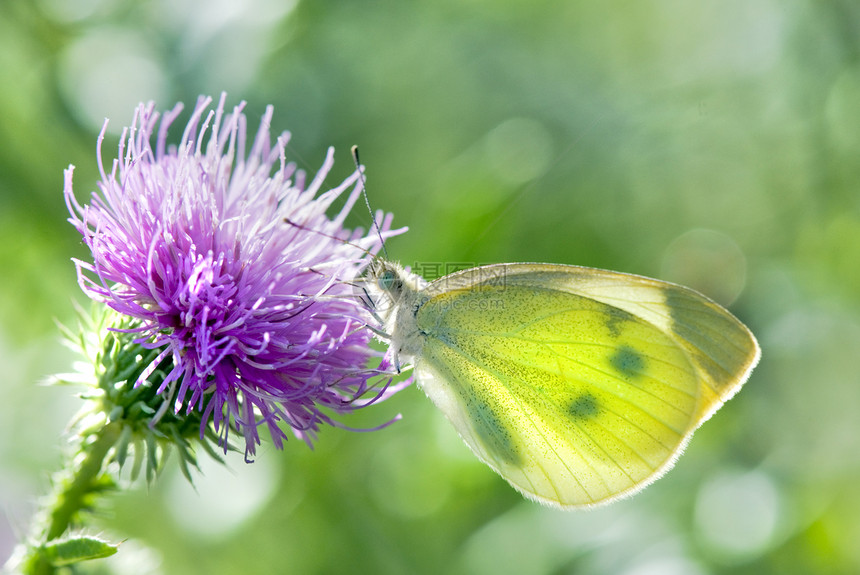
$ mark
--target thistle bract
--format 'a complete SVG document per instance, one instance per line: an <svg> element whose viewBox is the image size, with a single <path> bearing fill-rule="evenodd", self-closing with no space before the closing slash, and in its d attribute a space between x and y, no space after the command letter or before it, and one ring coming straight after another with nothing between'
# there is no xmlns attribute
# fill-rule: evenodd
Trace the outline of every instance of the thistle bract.
<svg viewBox="0 0 860 575"><path fill-rule="evenodd" d="M200 412L204 426L213 424L226 450L229 429L244 435L246 457L253 455L260 440L258 429L265 426L279 449L290 431L310 443L322 424L340 425L329 414L348 412L395 392L386 376L387 362L368 345L371 335L364 326L371 321L349 283L380 247L381 238L392 235L389 216L378 215L380 233L344 229L344 220L362 191L358 170L337 187L320 193L333 162L332 149L312 180L285 159L289 133L281 134L273 144L268 130L273 112L269 106L252 141L248 138L242 104L225 114L224 96L212 111L210 98L200 98L177 145L168 146L168 130L182 110L180 104L160 118L153 104L139 106L130 127L122 132L117 158L108 171L103 164L101 149L105 128L98 139L100 181L87 206L78 203L72 191L72 166L65 173L65 195L72 222L92 252L93 262L76 261L80 286L88 296L135 320L138 343L161 352L151 363L152 369L170 359L172 368L157 391L165 397L164 408ZM338 197L343 206L328 215Z"/></svg>

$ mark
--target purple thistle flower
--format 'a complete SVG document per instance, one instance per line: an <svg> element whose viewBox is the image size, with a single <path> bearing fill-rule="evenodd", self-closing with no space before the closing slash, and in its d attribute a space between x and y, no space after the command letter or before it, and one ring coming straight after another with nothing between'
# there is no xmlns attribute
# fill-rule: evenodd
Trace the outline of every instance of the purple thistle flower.
<svg viewBox="0 0 860 575"><path fill-rule="evenodd" d="M167 131L182 109L180 104L160 118L152 103L138 106L131 127L123 131L111 172L106 172L100 154L107 123L97 140L101 179L89 205L79 205L72 191L73 165L65 172L65 196L71 219L93 254L93 263L75 260L80 286L89 297L139 321L140 345L164 349L139 379L143 381L162 361L172 359L172 368L157 392L167 397L154 421L172 404L175 410L200 411L204 427L211 419L225 449L230 427L244 435L247 459L260 443L258 427L265 424L278 449L287 438L285 427L310 444L322 423L340 426L326 412L344 413L385 398L406 384L392 385L386 359L374 370L368 365L381 354L368 346L372 334L364 326L373 321L348 284L380 248L379 234L345 230L342 222L362 192L358 171L334 189L318 194L333 163L333 149L310 184L302 171L284 159L289 133L283 133L272 147L269 131L272 108L267 108L254 141L247 142L244 102L225 115L223 94L215 110L207 112L212 98L200 98L177 147L167 147ZM330 219L325 212L348 188L353 187L338 215ZM401 232L390 230L391 215L378 215L383 238ZM158 126L154 151L150 144Z"/></svg>

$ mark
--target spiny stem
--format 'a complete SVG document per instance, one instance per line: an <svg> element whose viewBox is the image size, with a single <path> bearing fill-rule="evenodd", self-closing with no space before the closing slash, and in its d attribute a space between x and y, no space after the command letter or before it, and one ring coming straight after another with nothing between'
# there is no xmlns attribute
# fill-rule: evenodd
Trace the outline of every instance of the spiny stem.
<svg viewBox="0 0 860 575"><path fill-rule="evenodd" d="M56 473L52 481L54 492L44 500L43 507L32 530L33 536L27 543L27 547L17 568L25 575L49 575L55 573L55 568L42 551L48 543L61 537L75 520L78 513L91 506L91 496L105 487L105 483L100 480L105 460L111 448L116 444L121 432L122 423L114 421L81 439L82 443L80 447L70 458L67 467Z"/></svg>
<svg viewBox="0 0 860 575"><path fill-rule="evenodd" d="M98 482L105 458L110 448L116 444L121 431L121 422L110 422L95 434L95 440L82 447L81 452L85 454L84 458L71 471L71 478L62 471L56 482L57 491L54 501L57 505L49 511L49 521L44 532L44 541L49 541L63 535L75 516L86 504L85 500L98 486Z"/></svg>

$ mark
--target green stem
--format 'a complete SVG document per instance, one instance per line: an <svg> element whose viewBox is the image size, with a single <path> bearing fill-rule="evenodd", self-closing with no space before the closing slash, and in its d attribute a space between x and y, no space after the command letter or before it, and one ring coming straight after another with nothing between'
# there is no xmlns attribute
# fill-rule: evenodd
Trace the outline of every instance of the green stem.
<svg viewBox="0 0 860 575"><path fill-rule="evenodd" d="M32 532L34 536L27 542L26 550L19 567L22 573L29 575L48 575L55 572L55 568L41 551L46 544L62 536L74 521L78 513L91 505L90 496L105 486L100 480L105 459L110 449L116 444L122 428L121 423L115 421L106 425L96 432L88 435L85 444L69 459L68 466L54 476L53 483L54 493L44 500L44 507L38 515L41 519L37 521Z"/></svg>
<svg viewBox="0 0 860 575"><path fill-rule="evenodd" d="M68 477L63 477L55 500L56 504L49 512L50 520L45 530L44 542L59 538L66 530L75 516L84 506L86 497L97 487L97 481L100 476L104 460L110 448L114 446L120 434L121 426L120 422L111 422L103 427L95 436L95 440L82 449L87 454L74 471L70 482Z"/></svg>

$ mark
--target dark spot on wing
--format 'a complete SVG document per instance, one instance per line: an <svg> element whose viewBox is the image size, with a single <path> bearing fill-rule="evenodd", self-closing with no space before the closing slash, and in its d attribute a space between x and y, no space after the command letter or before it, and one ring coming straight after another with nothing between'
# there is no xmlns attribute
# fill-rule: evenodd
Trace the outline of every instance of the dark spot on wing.
<svg viewBox="0 0 860 575"><path fill-rule="evenodd" d="M748 365L755 348L754 341L744 326L730 314L715 304L705 301L698 295L674 286L670 286L663 289L672 322L672 330L675 335L681 338L692 348L695 363L707 372L715 385L720 386L735 383Z"/></svg>
<svg viewBox="0 0 860 575"><path fill-rule="evenodd" d="M495 413L489 405L481 401L474 396L468 405L469 414L476 432L486 448L501 460L511 464L519 464L520 456L511 436L510 431Z"/></svg>
<svg viewBox="0 0 860 575"><path fill-rule="evenodd" d="M610 358L610 363L612 367L625 376L630 377L638 376L643 370L645 366L645 361L644 357L631 347L627 346L620 346Z"/></svg>
<svg viewBox="0 0 860 575"><path fill-rule="evenodd" d="M594 396L589 393L584 393L575 399L571 404L569 410L570 414L579 419L586 419L591 418L597 415L599 411L597 400Z"/></svg>
<svg viewBox="0 0 860 575"><path fill-rule="evenodd" d="M624 322L634 321L634 316L622 309L609 306L606 307L606 326L609 331L611 336L617 338L621 333Z"/></svg>

